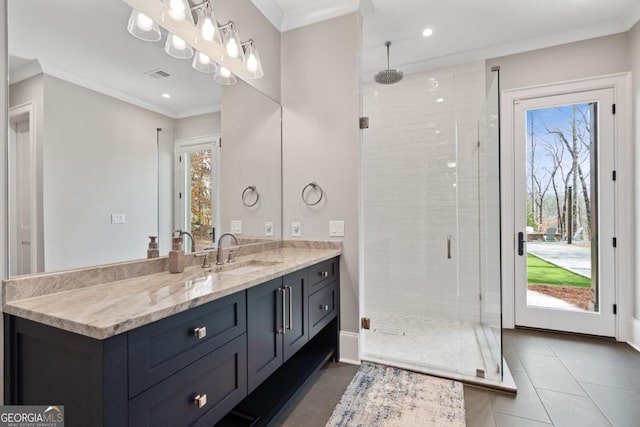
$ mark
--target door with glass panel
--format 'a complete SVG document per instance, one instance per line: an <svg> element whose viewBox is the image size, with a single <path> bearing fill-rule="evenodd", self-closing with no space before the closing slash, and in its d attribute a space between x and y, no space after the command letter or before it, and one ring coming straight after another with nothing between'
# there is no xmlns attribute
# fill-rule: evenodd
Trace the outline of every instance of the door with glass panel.
<svg viewBox="0 0 640 427"><path fill-rule="evenodd" d="M605 336L615 336L615 252L614 245L615 167L614 96L613 89L598 90L521 100L514 105L516 192L515 222L516 278L516 325Z"/></svg>
<svg viewBox="0 0 640 427"><path fill-rule="evenodd" d="M189 231L193 235L197 251L215 247L216 241L216 230L219 230L220 214L220 192L219 137L177 142L176 165L176 195L178 199L176 216L178 229Z"/></svg>

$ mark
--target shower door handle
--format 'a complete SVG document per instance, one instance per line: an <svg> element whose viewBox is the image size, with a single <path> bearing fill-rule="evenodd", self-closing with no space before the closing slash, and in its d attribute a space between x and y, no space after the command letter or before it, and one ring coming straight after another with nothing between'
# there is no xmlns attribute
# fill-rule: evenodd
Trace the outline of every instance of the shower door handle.
<svg viewBox="0 0 640 427"><path fill-rule="evenodd" d="M452 258L451 247L451 241L452 237L453 236L449 235L447 237L447 258L450 259Z"/></svg>
<svg viewBox="0 0 640 427"><path fill-rule="evenodd" d="M525 242L524 238L524 234L523 232L519 232L518 235L518 254L519 256L523 256L524 254L524 246Z"/></svg>

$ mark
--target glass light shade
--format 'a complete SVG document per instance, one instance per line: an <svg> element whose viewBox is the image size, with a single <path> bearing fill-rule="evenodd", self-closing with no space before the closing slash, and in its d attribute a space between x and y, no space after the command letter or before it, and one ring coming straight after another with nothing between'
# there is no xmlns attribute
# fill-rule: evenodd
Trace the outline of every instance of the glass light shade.
<svg viewBox="0 0 640 427"><path fill-rule="evenodd" d="M238 31L233 24L224 30L222 36L223 46L224 48L223 61L227 58L240 59L240 61L244 61L244 54L243 49L241 45Z"/></svg>
<svg viewBox="0 0 640 427"><path fill-rule="evenodd" d="M144 41L155 42L161 40L161 33L158 24L153 21L150 17L134 9L132 11L128 22L127 29L130 34L139 39Z"/></svg>
<svg viewBox="0 0 640 427"><path fill-rule="evenodd" d="M221 44L222 42L219 29L214 15L212 10L208 7L202 7L198 12L197 25L198 37L203 40L211 42L214 41Z"/></svg>
<svg viewBox="0 0 640 427"><path fill-rule="evenodd" d="M217 70L214 76L214 80L218 83L222 85L235 85L237 82L237 78L224 66L220 65Z"/></svg>
<svg viewBox="0 0 640 427"><path fill-rule="evenodd" d="M169 18L175 21L182 21L186 19L193 24L193 18L188 0L164 0L164 6L163 21Z"/></svg>
<svg viewBox="0 0 640 427"><path fill-rule="evenodd" d="M252 41L246 47L244 54L243 68L249 77L253 79L258 79L263 78L264 74L260 58L256 47Z"/></svg>
<svg viewBox="0 0 640 427"><path fill-rule="evenodd" d="M167 54L175 58L182 59L188 59L194 56L194 52L193 48L189 45L181 38L173 34L170 33L168 34L164 49Z"/></svg>
<svg viewBox="0 0 640 427"><path fill-rule="evenodd" d="M217 69L216 63L208 56L202 52L196 51L192 64L192 67L196 70L200 72L207 73L215 73Z"/></svg>

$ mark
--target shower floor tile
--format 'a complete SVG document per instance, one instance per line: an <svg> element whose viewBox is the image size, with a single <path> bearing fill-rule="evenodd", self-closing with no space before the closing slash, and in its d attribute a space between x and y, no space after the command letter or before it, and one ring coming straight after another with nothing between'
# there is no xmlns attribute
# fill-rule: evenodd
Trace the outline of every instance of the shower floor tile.
<svg viewBox="0 0 640 427"><path fill-rule="evenodd" d="M477 335L484 328L476 323L458 321L423 318L378 312L370 314L371 329L361 331L363 360L388 364L425 373L453 378L475 383L500 382L500 375L497 362L488 354L482 354L489 352L489 347L493 347L493 354L500 355L498 342L487 343L487 336L493 337L492 333ZM475 376L478 369L483 370L485 374L485 379ZM485 360L492 365L486 367Z"/></svg>

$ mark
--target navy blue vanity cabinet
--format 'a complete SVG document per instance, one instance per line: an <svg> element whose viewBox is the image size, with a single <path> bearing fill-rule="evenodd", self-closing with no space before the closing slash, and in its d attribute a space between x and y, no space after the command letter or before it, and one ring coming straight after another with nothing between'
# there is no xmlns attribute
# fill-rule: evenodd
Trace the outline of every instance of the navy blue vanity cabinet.
<svg viewBox="0 0 640 427"><path fill-rule="evenodd" d="M285 293L285 326L283 359L284 363L307 343L309 338L308 307L308 288L307 284L308 268L300 271L289 274L283 277L283 286Z"/></svg>
<svg viewBox="0 0 640 427"><path fill-rule="evenodd" d="M308 342L308 296L306 283L308 270L304 269L247 290L248 331L248 378L249 392L251 392Z"/></svg>
<svg viewBox="0 0 640 427"><path fill-rule="evenodd" d="M282 286L282 277L254 287L247 290L248 336L248 389L249 393L274 372L282 364L283 354L284 304L283 300L285 296Z"/></svg>
<svg viewBox="0 0 640 427"><path fill-rule="evenodd" d="M137 328L102 340L88 337L5 313L5 403L15 405L65 405L66 427L128 427L245 426L248 419L253 427L266 426L314 373L329 359L337 356L339 323L339 283L338 258L334 258Z"/></svg>

